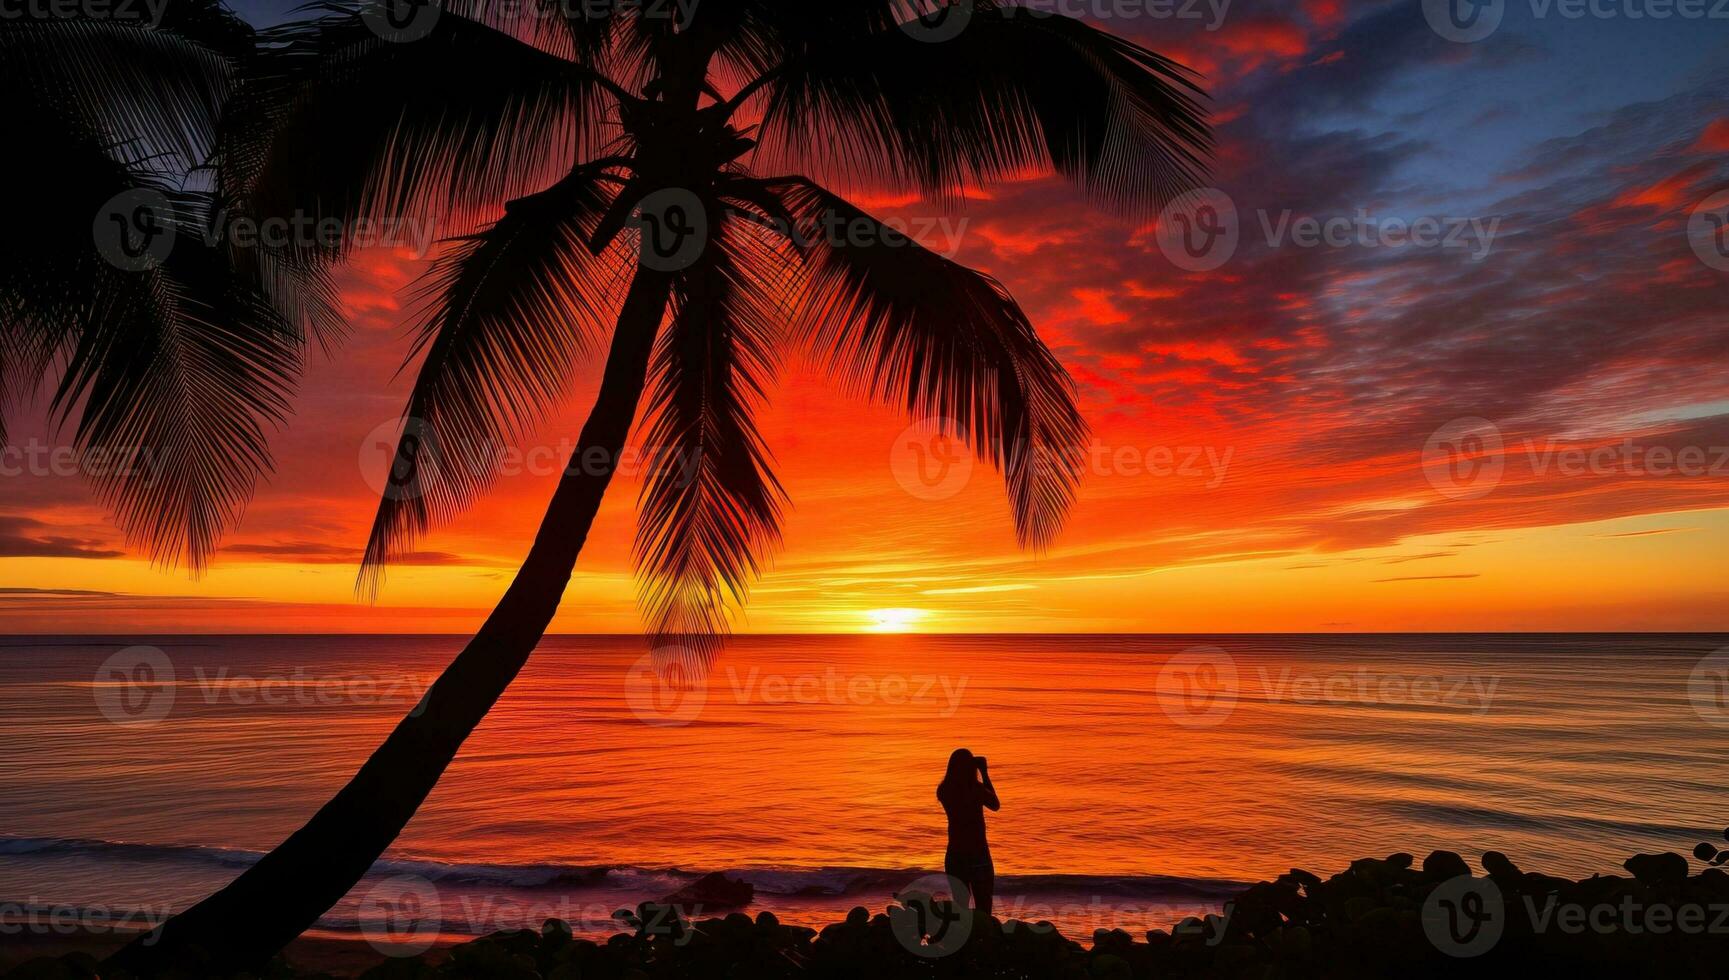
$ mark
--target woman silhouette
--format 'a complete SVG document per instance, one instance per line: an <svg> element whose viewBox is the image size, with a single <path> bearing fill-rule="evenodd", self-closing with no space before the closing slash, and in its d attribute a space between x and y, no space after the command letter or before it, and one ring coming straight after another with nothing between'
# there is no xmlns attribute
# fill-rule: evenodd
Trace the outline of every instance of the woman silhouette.
<svg viewBox="0 0 1729 980"><path fill-rule="evenodd" d="M951 754L945 776L937 789L937 796L948 818L948 842L945 858L945 873L962 884L972 897L974 907L986 915L991 915L994 890L994 867L986 837L983 809L1000 810L1000 803L989 776L986 758L974 756L968 749L960 748ZM964 897L957 895L957 901L964 902Z"/></svg>

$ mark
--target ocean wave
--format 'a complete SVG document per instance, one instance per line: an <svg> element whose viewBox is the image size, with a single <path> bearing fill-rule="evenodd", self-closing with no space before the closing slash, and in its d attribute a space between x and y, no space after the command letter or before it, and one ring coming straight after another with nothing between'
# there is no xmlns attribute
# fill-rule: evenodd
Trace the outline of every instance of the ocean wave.
<svg viewBox="0 0 1729 980"><path fill-rule="evenodd" d="M891 892L934 869L835 866L807 868L753 867L708 869L652 868L623 865L592 865L481 863L456 863L409 857L390 857L378 861L367 875L372 878L412 875L443 885L522 890L565 889L600 889L649 895L666 894L714 869L749 882L763 895L809 898L831 898ZM1039 894L1205 900L1223 899L1243 889L1249 883L1222 879L1157 875L999 874L997 891ZM262 852L209 845L163 844L76 838L0 836L0 857L79 856L120 861L157 862L243 868L262 858Z"/></svg>

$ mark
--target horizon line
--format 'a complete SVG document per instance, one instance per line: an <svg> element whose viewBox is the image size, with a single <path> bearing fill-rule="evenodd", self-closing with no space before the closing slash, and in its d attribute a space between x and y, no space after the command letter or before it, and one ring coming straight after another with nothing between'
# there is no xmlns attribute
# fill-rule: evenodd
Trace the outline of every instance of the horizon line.
<svg viewBox="0 0 1729 980"><path fill-rule="evenodd" d="M1353 636L1729 636L1729 628L1714 629L1670 630L1583 629L1575 630L1287 630L1195 631L1018 631L984 632L858 631L744 632L723 634L725 639L764 639L826 637L884 638L891 637L989 638L1008 637L1132 637ZM169 632L123 631L119 632L15 632L14 637L112 638L129 636L320 637L392 637L464 638L476 635L472 632L258 631L189 631ZM547 632L543 638L604 639L625 638L646 639L649 634L638 632ZM0 643L0 648L19 644Z"/></svg>

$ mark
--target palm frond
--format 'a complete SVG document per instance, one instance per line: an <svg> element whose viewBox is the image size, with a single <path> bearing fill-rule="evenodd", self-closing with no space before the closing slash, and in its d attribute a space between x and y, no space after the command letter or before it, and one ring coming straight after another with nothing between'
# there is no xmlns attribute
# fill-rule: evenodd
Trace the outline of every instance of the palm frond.
<svg viewBox="0 0 1729 980"><path fill-rule="evenodd" d="M82 469L134 544L158 562L202 570L270 465L267 430L285 416L311 328L328 329L334 318L334 292L318 273L286 274L279 255L264 247L241 248L209 235L215 201L207 192L183 190L189 172L208 155L232 65L250 54L252 31L215 0L168 0L158 25L94 17L6 23L0 31L0 77L10 95L0 115L21 151L0 158L0 182L19 189L9 215L15 230L0 242L0 314L5 316L4 382L11 395L27 394L52 382L51 419L70 425ZM139 216L125 208L141 194L159 203L152 213L172 233L171 247L134 271L102 241L107 219L124 223Z"/></svg>
<svg viewBox="0 0 1729 980"><path fill-rule="evenodd" d="M1075 403L1072 381L1006 289L997 281L928 250L882 224L844 199L809 181L774 184L788 210L799 218L798 238L806 244L807 277L799 286L795 323L802 339L846 389L906 408L912 414L964 438L978 456L1004 472L1019 541L1033 547L1047 546L1060 528L1081 473L1087 429ZM870 227L871 235L843 241L823 229Z"/></svg>
<svg viewBox="0 0 1729 980"><path fill-rule="evenodd" d="M268 470L267 427L284 419L304 354L302 335L232 266L228 250L201 240L196 203L171 195L181 233L160 267L138 272L107 269L88 316L70 340L70 353L52 404L60 418L76 413L75 441L86 473L130 540L161 564L184 562L195 572L206 567L220 537L236 523L260 476Z"/></svg>
<svg viewBox="0 0 1729 980"><path fill-rule="evenodd" d="M901 186L947 201L980 183L1050 167L1080 184L1100 207L1143 215L1203 181L1212 143L1201 92L1189 70L1146 48L1073 19L974 0L962 0L974 5L964 31L940 43L928 43L899 28L880 29L863 38L842 31L834 43L812 38L766 85L763 167L786 166L832 180Z"/></svg>
<svg viewBox="0 0 1729 980"><path fill-rule="evenodd" d="M86 128L106 132L125 145L122 155L134 161L148 161L157 173L182 172L201 163L210 152L221 107L231 86L232 52L242 41L221 27L224 15L205 0L179 0L165 7L165 26L171 20L195 31L192 37L137 21L83 17L8 21L0 32L0 80L4 80L10 108L0 106L0 122L16 110L33 105L76 116ZM227 46L226 50L201 44L194 37Z"/></svg>
<svg viewBox="0 0 1729 980"><path fill-rule="evenodd" d="M231 262L242 279L277 311L299 336L314 338L324 353L332 353L349 329L332 269L327 263L308 259L290 248L243 245L231 242L229 246Z"/></svg>
<svg viewBox="0 0 1729 980"><path fill-rule="evenodd" d="M538 189L569 170L581 149L595 141L601 85L595 72L448 9L438 16L427 36L403 44L382 39L367 26L355 3L316 4L324 16L265 32L268 49L248 67L221 136L222 191L258 214L336 220L351 229L356 221L472 219L507 200Z"/></svg>
<svg viewBox="0 0 1729 980"><path fill-rule="evenodd" d="M112 138L94 129L80 115L21 99L3 109L9 133L26 152L0 154L0 184L30 191L13 195L7 217L14 231L0 238L0 307L8 312L4 328L14 335L15 351L25 347L39 350L56 348L64 338L64 330L90 308L104 265L93 246L92 221L114 195L136 184L130 169L115 157Z"/></svg>
<svg viewBox="0 0 1729 980"><path fill-rule="evenodd" d="M583 166L544 192L512 202L497 223L455 242L424 276L419 288L425 307L413 356L425 353L405 414L408 426L398 444L393 471L397 478L380 502L363 560L362 590L376 593L385 564L408 548L417 536L465 507L492 482L495 454L528 427L565 389L576 363L603 336L613 308L608 295L623 267L589 251L586 237L611 203L612 192L600 166Z"/></svg>
<svg viewBox="0 0 1729 980"><path fill-rule="evenodd" d="M761 257L752 248L756 238L727 220L712 237L701 261L679 275L674 288L672 318L653 359L646 442L648 467L641 494L635 549L641 580L639 595L656 646L684 648L704 660L727 629L729 603L742 604L768 550L778 542L780 517L785 497L753 419L773 370L780 322Z"/></svg>

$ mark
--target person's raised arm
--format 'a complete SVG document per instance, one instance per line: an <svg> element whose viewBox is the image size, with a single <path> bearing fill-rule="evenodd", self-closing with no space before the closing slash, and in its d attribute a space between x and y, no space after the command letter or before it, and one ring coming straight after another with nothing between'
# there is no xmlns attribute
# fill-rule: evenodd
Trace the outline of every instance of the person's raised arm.
<svg viewBox="0 0 1729 980"><path fill-rule="evenodd" d="M985 758L981 757L977 759L981 783L981 798L984 806L993 811L1000 811L1000 802L989 775L987 762Z"/></svg>

